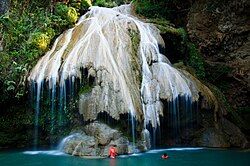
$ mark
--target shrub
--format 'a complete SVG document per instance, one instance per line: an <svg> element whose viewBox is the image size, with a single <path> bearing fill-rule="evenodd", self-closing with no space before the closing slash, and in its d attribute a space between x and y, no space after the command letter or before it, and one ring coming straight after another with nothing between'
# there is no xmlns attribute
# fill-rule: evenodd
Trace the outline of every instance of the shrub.
<svg viewBox="0 0 250 166"><path fill-rule="evenodd" d="M51 41L58 35L71 26L76 22L78 13L76 12L75 8L68 6L62 3L57 3L54 7L54 13L51 13L51 1L48 0L44 1L28 1L30 2L13 0L9 12L4 15L0 15L0 32L1 40L3 40L3 49L0 53L0 93L2 94L0 97L0 103L5 105L15 99L15 102L25 98L21 97L27 95L27 87L25 86L25 82L28 75L28 71L34 66L40 56L44 54L50 46Z"/></svg>
<svg viewBox="0 0 250 166"><path fill-rule="evenodd" d="M204 61L198 50L194 44L192 43L188 43L187 48L188 46L188 65L195 69L195 72L198 77L202 79L205 78L205 74Z"/></svg>
<svg viewBox="0 0 250 166"><path fill-rule="evenodd" d="M167 2L166 4L165 0L162 0L156 3L150 0L145 0L141 1L137 0L135 2L135 6L136 12L137 14L142 15L148 18L162 18L160 17L166 18L166 15L167 17L169 11L167 9Z"/></svg>
<svg viewBox="0 0 250 166"><path fill-rule="evenodd" d="M109 7L109 8L117 6L117 4L111 0L96 0L94 3L95 6L105 7Z"/></svg>
<svg viewBox="0 0 250 166"><path fill-rule="evenodd" d="M77 21L78 17L78 14L75 8L73 7L68 7L66 4L62 3L57 3L55 9L55 14L66 20L71 24L73 24Z"/></svg>
<svg viewBox="0 0 250 166"><path fill-rule="evenodd" d="M85 8L85 9L91 6L92 6L92 4L91 0L81 0L81 8Z"/></svg>
<svg viewBox="0 0 250 166"><path fill-rule="evenodd" d="M36 32L31 35L30 43L37 48L42 50L46 50L46 49L48 46L50 42L50 40L49 36L48 36L44 33L40 32Z"/></svg>
<svg viewBox="0 0 250 166"><path fill-rule="evenodd" d="M66 4L62 3L60 3L60 2L56 4L55 9L55 14L62 17L63 18L67 18L65 16L68 11L68 6Z"/></svg>
<svg viewBox="0 0 250 166"><path fill-rule="evenodd" d="M51 28L47 28L45 34L51 39L53 39L55 36L55 31Z"/></svg>
<svg viewBox="0 0 250 166"><path fill-rule="evenodd" d="M71 7L69 7L67 14L67 20L71 23L75 23L76 22L78 18L78 14L75 8Z"/></svg>

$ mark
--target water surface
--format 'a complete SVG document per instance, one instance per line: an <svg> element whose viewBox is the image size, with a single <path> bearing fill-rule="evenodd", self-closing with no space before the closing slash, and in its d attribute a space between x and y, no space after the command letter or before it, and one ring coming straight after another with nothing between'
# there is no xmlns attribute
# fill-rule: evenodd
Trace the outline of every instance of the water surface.
<svg viewBox="0 0 250 166"><path fill-rule="evenodd" d="M64 154L58 151L39 151L5 152L0 152L0 160L1 166L15 166L19 165L24 166L89 166L142 166L159 166L163 165L172 166L219 166L223 165L230 166L250 166L250 151L238 150L209 149L197 148L170 148L168 149L164 149L152 150L145 153L134 154L132 155L122 155L115 159L85 159ZM165 160L161 159L161 154L166 153L169 155L169 159Z"/></svg>

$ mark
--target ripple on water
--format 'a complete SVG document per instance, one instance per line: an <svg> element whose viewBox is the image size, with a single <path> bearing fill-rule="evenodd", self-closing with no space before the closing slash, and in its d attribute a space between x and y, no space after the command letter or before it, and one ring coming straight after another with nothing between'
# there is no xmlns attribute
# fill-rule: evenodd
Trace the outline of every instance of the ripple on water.
<svg viewBox="0 0 250 166"><path fill-rule="evenodd" d="M197 147L199 148L194 148L190 147L188 148L173 148L163 149L151 150L145 153L156 153L166 151L185 151L200 150L204 148Z"/></svg>
<svg viewBox="0 0 250 166"><path fill-rule="evenodd" d="M51 150L49 151L27 151L23 152L23 154L34 155L40 154L53 155L57 156L62 155L66 155L66 154L60 151L56 150Z"/></svg>

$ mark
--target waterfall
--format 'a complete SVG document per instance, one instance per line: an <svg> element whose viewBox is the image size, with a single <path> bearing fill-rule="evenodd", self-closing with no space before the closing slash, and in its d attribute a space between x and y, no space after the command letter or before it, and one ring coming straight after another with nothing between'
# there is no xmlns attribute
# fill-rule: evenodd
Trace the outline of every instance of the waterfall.
<svg viewBox="0 0 250 166"><path fill-rule="evenodd" d="M193 100L192 96L194 92L190 88L192 84L190 80L178 70L173 67L165 56L160 53L158 44L165 45L157 28L151 24L143 22L131 14L131 5L123 5L113 9L93 6L86 14L81 17L75 27L66 31L57 38L51 50L46 53L32 70L28 80L33 84L36 84L36 94L35 145L37 144L39 111L41 90L44 84L47 84L51 93L51 132L54 132L55 125L63 126L63 122L64 114L69 96L74 96L75 88L75 84L79 83L83 88L82 92L79 96L79 111L83 116L85 120L95 120L99 113L105 112L114 119L119 120L121 114L130 114L131 131L133 139L133 144L135 144L136 134L135 121L143 121L145 131L148 125L152 125L154 138L156 136L156 129L161 126L160 121L160 116L164 116L163 100L169 102L168 112L171 116L168 123L174 126L173 130L176 137L180 132L180 103L179 98L185 99L184 106L185 114L191 114L190 110L190 106ZM82 79L94 78L93 79L90 91L84 90L87 86ZM138 37L138 44L134 51L135 41ZM55 103L56 97L58 100L58 111ZM58 115L57 125L56 123L56 115Z"/></svg>
<svg viewBox="0 0 250 166"><path fill-rule="evenodd" d="M64 147L66 143L72 139L74 139L80 137L81 139L82 135L79 133L76 133L72 134L62 139L64 140L60 141L60 143L57 148L59 151L63 152L64 151Z"/></svg>

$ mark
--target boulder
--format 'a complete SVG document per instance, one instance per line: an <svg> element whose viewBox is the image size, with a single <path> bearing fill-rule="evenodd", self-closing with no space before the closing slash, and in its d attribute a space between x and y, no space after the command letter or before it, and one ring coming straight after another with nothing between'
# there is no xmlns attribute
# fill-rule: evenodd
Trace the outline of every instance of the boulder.
<svg viewBox="0 0 250 166"><path fill-rule="evenodd" d="M150 149L151 148L150 133L147 129L144 129L141 133L141 138L142 138L141 140L137 142L137 146L140 152L141 151L146 151Z"/></svg>
<svg viewBox="0 0 250 166"><path fill-rule="evenodd" d="M115 140L110 142L110 145L116 145L118 155L119 154L128 154L128 148L129 142L127 138L125 137L121 137Z"/></svg>
<svg viewBox="0 0 250 166"><path fill-rule="evenodd" d="M229 142L225 139L224 135L221 131L214 128L206 128L206 129L198 134L199 136L199 138L195 139L193 144L196 146L213 147L224 147L222 148L230 147L230 146Z"/></svg>
<svg viewBox="0 0 250 166"><path fill-rule="evenodd" d="M61 146L62 146L61 149L62 150L66 153L77 156L87 156L92 155L90 156L96 155L95 138L91 136L89 136L82 132L83 133L75 133L65 138Z"/></svg>
<svg viewBox="0 0 250 166"><path fill-rule="evenodd" d="M142 133L142 140L138 140L136 147L132 145L129 141L127 137L123 136L122 133L117 130L111 128L107 125L96 121L94 122L89 124L84 127L84 132L80 132L72 134L69 136L63 139L63 140L59 146L59 149L64 152L75 156L98 156L107 157L109 149L111 146L115 146L119 155L123 154L127 154L134 153L136 148L140 151L145 151L149 149L150 147L150 136L148 131L145 129Z"/></svg>
<svg viewBox="0 0 250 166"><path fill-rule="evenodd" d="M89 135L92 136L94 136L100 145L104 146L109 144L111 140L115 140L120 138L123 135L117 130L115 130L111 128L107 125L102 123L96 122L94 122L84 127L84 131Z"/></svg>

